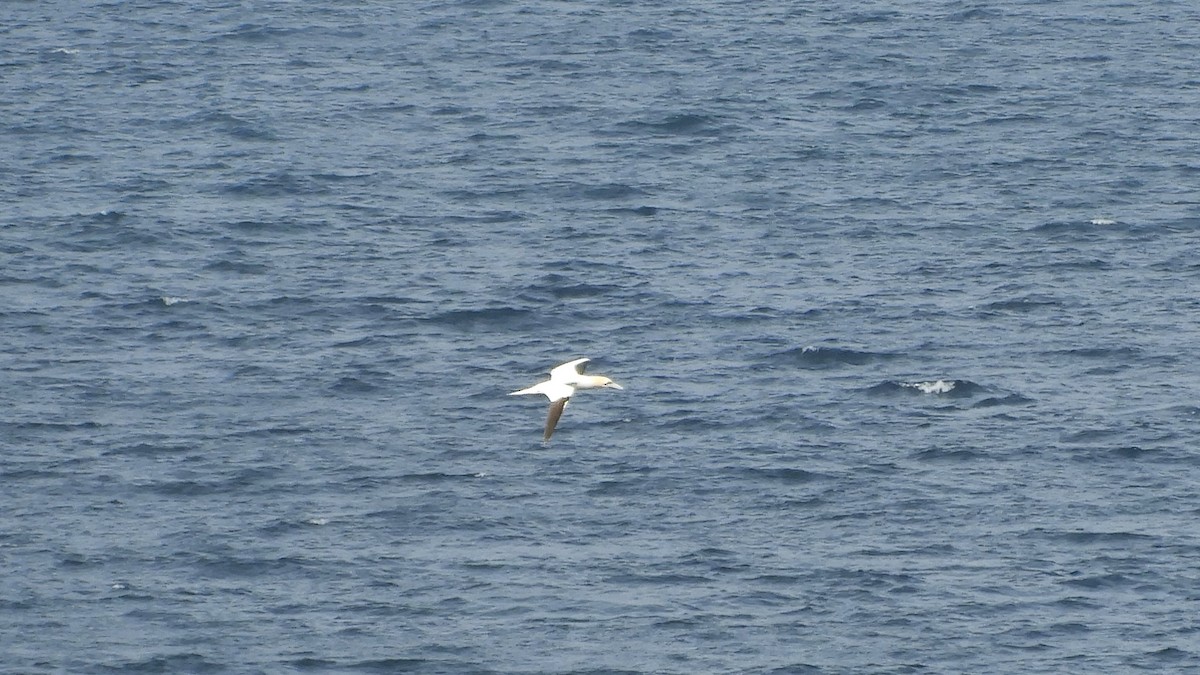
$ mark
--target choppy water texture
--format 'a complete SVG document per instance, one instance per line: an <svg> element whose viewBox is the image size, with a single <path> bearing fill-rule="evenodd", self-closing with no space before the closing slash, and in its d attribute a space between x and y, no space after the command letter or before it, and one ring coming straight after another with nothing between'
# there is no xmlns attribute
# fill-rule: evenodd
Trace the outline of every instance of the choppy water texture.
<svg viewBox="0 0 1200 675"><path fill-rule="evenodd" d="M0 3L0 311L4 340L0 387L0 670L6 673L200 672L631 673L1179 672L1200 669L1200 367L1200 165L1198 158L1200 11L1193 2L432 2L168 2ZM579 394L549 447L540 443L545 402L505 395L578 355L627 388Z"/></svg>

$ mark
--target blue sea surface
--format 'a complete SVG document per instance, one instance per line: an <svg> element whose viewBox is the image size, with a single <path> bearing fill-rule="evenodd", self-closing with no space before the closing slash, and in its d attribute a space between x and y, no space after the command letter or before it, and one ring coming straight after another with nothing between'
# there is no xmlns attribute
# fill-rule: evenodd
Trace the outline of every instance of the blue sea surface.
<svg viewBox="0 0 1200 675"><path fill-rule="evenodd" d="M0 2L0 673L1200 673L1200 74L1200 6L1190 1L584 2L510 0L131 2ZM579 392L547 445L541 443L546 401L506 394L538 382L552 366L582 356L626 389Z"/></svg>

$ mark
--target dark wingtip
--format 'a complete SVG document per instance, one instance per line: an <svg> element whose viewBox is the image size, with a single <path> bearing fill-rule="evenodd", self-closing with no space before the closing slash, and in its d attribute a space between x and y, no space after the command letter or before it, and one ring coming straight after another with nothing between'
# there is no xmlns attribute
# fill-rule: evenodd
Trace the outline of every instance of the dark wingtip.
<svg viewBox="0 0 1200 675"><path fill-rule="evenodd" d="M543 438L543 442L548 442L553 434L564 409L568 399L566 398L551 403L549 409Z"/></svg>

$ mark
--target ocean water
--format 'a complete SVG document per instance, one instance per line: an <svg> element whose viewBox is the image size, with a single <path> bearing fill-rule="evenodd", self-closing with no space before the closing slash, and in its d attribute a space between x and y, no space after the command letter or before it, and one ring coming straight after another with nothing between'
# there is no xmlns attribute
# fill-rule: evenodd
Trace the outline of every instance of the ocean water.
<svg viewBox="0 0 1200 675"><path fill-rule="evenodd" d="M879 2L243 1L0 3L0 610L0 673L1039 673L1200 672L1200 164L1195 147L1200 125L1200 9L1192 2ZM546 402L507 395L580 355L626 388L579 393L549 444L540 442Z"/></svg>

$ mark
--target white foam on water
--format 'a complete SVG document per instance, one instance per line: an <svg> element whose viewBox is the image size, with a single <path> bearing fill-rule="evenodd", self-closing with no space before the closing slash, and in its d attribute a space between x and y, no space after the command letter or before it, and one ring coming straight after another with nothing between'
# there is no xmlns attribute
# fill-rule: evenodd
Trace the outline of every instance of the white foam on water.
<svg viewBox="0 0 1200 675"><path fill-rule="evenodd" d="M922 392L928 394L943 394L951 391L956 387L956 382L952 380L939 380L933 381L904 383L903 386L917 389Z"/></svg>

